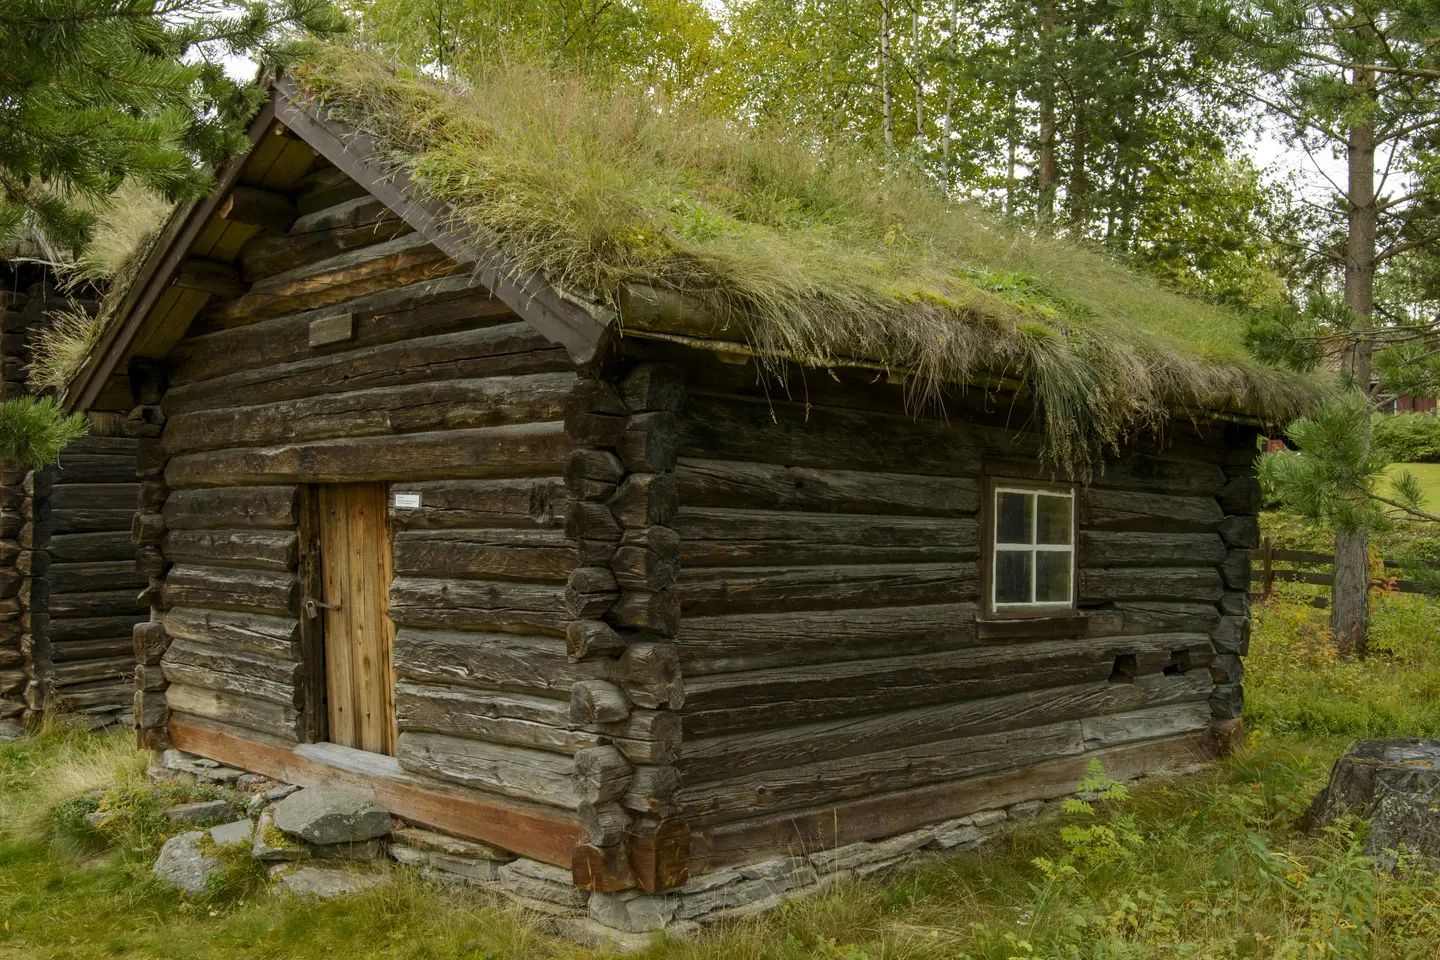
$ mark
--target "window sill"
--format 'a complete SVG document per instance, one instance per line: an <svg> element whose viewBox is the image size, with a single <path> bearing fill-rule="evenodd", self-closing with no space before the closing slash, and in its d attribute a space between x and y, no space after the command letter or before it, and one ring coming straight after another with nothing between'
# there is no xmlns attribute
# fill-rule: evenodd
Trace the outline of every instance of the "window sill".
<svg viewBox="0 0 1440 960"><path fill-rule="evenodd" d="M1058 616L1040 616L1032 618L977 620L977 637L982 640L1001 639L1056 639L1077 636L1084 632L1086 618L1080 614L1069 614Z"/></svg>

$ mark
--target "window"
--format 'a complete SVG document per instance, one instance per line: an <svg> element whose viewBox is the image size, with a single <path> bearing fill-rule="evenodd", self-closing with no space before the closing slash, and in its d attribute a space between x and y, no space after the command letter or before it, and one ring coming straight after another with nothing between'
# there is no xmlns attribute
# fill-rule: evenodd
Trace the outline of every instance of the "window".
<svg viewBox="0 0 1440 960"><path fill-rule="evenodd" d="M988 519L988 572L987 595L989 613L1001 617L1045 616L1063 613L1075 607L1075 492L1069 488L1027 486L998 480L992 488Z"/></svg>

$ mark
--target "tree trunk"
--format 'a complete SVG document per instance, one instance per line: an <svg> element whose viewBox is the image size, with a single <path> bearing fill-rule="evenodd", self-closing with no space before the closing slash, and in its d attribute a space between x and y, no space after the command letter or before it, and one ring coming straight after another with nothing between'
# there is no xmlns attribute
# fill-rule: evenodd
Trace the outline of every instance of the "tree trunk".
<svg viewBox="0 0 1440 960"><path fill-rule="evenodd" d="M921 0L912 0L911 61L915 86L915 139L918 144L921 140L923 133L924 111L924 88L922 74L922 55L920 43L920 31L919 14Z"/></svg>
<svg viewBox="0 0 1440 960"><path fill-rule="evenodd" d="M1392 739L1355 742L1333 767L1327 784L1316 797L1302 823L1309 834L1317 836L1347 813L1371 821L1363 850L1388 869L1395 867L1395 852L1403 846L1409 853L1417 854L1433 866L1440 861L1440 763L1440 739Z"/></svg>
<svg viewBox="0 0 1440 960"><path fill-rule="evenodd" d="M953 133L953 116L955 95L954 74L958 57L958 16L959 0L952 0L950 11L950 34L948 38L951 56L947 76L947 91L945 113L943 120L942 163L943 179L947 193L951 188L951 140Z"/></svg>
<svg viewBox="0 0 1440 960"><path fill-rule="evenodd" d="M1050 41L1055 25L1055 0L1046 0L1042 5L1040 27L1040 49L1042 64L1042 77L1040 85L1038 155L1037 160L1038 218L1042 224L1049 224L1054 217L1056 175L1055 170L1055 150L1056 126L1052 56Z"/></svg>
<svg viewBox="0 0 1440 960"><path fill-rule="evenodd" d="M880 42L882 105L882 115L884 138L887 153L894 153L894 125L892 95L890 80L890 26L891 0L882 0L881 10Z"/></svg>
<svg viewBox="0 0 1440 960"><path fill-rule="evenodd" d="M1071 150L1067 197L1071 224L1078 234L1083 231L1088 215L1088 195L1086 173L1088 158L1088 133L1084 103L1077 98L1074 102L1071 135Z"/></svg>
<svg viewBox="0 0 1440 960"><path fill-rule="evenodd" d="M1350 127L1348 137L1348 230L1345 275L1346 304L1364 328L1373 312L1376 246L1375 137L1368 113ZM1334 585L1332 593L1331 630L1341 652L1363 657L1368 653L1368 601L1369 547L1368 530L1337 532L1335 539ZM1358 390L1370 395L1372 345L1363 333L1346 349L1344 368ZM1373 97L1373 71L1356 69L1352 79L1352 88L1361 102ZM1369 440L1369 420L1366 416L1362 426L1367 444Z"/></svg>

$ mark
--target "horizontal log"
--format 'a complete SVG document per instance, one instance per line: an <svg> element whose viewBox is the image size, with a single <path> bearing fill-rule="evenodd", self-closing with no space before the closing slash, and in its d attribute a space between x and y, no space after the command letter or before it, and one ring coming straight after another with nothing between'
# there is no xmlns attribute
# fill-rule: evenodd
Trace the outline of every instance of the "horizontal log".
<svg viewBox="0 0 1440 960"><path fill-rule="evenodd" d="M620 395L627 408L633 412L662 411L678 412L683 404L685 391L683 371L677 366L661 363L643 363L637 365L627 372L620 384Z"/></svg>
<svg viewBox="0 0 1440 960"><path fill-rule="evenodd" d="M764 728L831 717L891 709L900 702L913 705L993 696L1005 692L1054 686L1058 683L1110 679L1119 657L1137 662L1133 676L1161 672L1176 651L1214 652L1207 634L1160 634L1112 638L1071 639L765 670L684 678L686 736L702 736L727 730Z"/></svg>
<svg viewBox="0 0 1440 960"><path fill-rule="evenodd" d="M1090 487L1082 492L1080 500L1080 524L1083 529L1148 532L1209 532L1217 530L1224 515L1212 496L1185 496Z"/></svg>
<svg viewBox="0 0 1440 960"><path fill-rule="evenodd" d="M133 588L138 589L146 585L145 579L135 572L133 562L122 560L90 563L52 563L45 576L51 595L67 593L105 591Z"/></svg>
<svg viewBox="0 0 1440 960"><path fill-rule="evenodd" d="M227 727L235 727L266 733L291 743L299 742L303 718L299 711L286 705L260 700L223 691L190 686L172 682L166 691L167 704L172 712L192 715L221 723Z"/></svg>
<svg viewBox="0 0 1440 960"><path fill-rule="evenodd" d="M1220 537L1211 533L1106 532L1081 530L1078 557L1082 566L1087 568L1144 566L1151 567L1192 566L1214 566L1224 559L1225 547Z"/></svg>
<svg viewBox="0 0 1440 960"><path fill-rule="evenodd" d="M234 187L230 194L219 204L217 214L220 218L231 222L259 227L262 231L279 232L287 231L298 216L293 201L285 195L251 186L242 185Z"/></svg>
<svg viewBox="0 0 1440 960"><path fill-rule="evenodd" d="M137 664L158 669L160 661L171 640L164 628L163 623L154 621L145 621L135 624L132 633L132 650Z"/></svg>
<svg viewBox="0 0 1440 960"><path fill-rule="evenodd" d="M417 281L461 272L461 267L430 244L422 234L412 233L344 252L285 271L255 282L243 296L225 302L205 315L207 328L222 328L264 319L282 314L314 309Z"/></svg>
<svg viewBox="0 0 1440 960"><path fill-rule="evenodd" d="M631 704L620 687L606 680L582 680L572 686L568 718L569 722L578 726L591 727L604 723L623 723L631 714Z"/></svg>
<svg viewBox="0 0 1440 960"><path fill-rule="evenodd" d="M68 484L102 484L136 482L136 456L133 448L128 455L101 454L97 455L67 452L62 453L56 465L55 485Z"/></svg>
<svg viewBox="0 0 1440 960"><path fill-rule="evenodd" d="M736 567L684 569L674 589L688 620L692 616L887 606L912 606L974 602L979 598L979 570L975 563L928 563L924 564L862 564L789 568L742 568Z"/></svg>
<svg viewBox="0 0 1440 960"><path fill-rule="evenodd" d="M1173 703L1206 702L1213 684L1205 671L1193 671L1176 676L1159 674L1137 677L1133 683L1090 682L1004 693L995 696L927 706L914 706L870 716L850 716L767 731L749 731L712 737L698 737L687 732L679 765L688 784L734 776L740 773L775 769L832 757L841 757L962 736L1015 730L1084 717L1125 712Z"/></svg>
<svg viewBox="0 0 1440 960"><path fill-rule="evenodd" d="M616 747L607 745L585 748L575 754L573 761L573 774L581 801L590 805L612 802L623 796L627 789L632 775L632 767Z"/></svg>
<svg viewBox="0 0 1440 960"><path fill-rule="evenodd" d="M101 509L132 510L136 508L140 485L134 481L115 483L90 483L82 484L62 483L53 487L49 500L53 512L72 509Z"/></svg>
<svg viewBox="0 0 1440 960"><path fill-rule="evenodd" d="M48 551L53 562L80 562L128 560L134 557L135 547L131 542L130 531L126 529L111 532L53 535L50 539Z"/></svg>
<svg viewBox="0 0 1440 960"><path fill-rule="evenodd" d="M113 638L116 642L128 644L134 624L145 619L147 612L138 610L125 615L75 618L51 618L48 633L51 642Z"/></svg>
<svg viewBox="0 0 1440 960"><path fill-rule="evenodd" d="M417 509L390 508L390 522L395 531L467 528L527 528L560 529L563 525L568 498L562 482L556 477L504 479L447 480L404 484L402 490L419 494L422 505Z"/></svg>
<svg viewBox="0 0 1440 960"><path fill-rule="evenodd" d="M166 500L161 513L169 530L247 528L280 529L293 528L297 518L297 488L291 484L270 486L235 486L210 489L175 490Z"/></svg>
<svg viewBox="0 0 1440 960"><path fill-rule="evenodd" d="M394 658L396 673L402 680L549 695L567 709L572 687L577 681L607 677L614 667L604 661L571 662L566 655L564 642L557 638L509 634L401 628L395 637Z"/></svg>
<svg viewBox="0 0 1440 960"><path fill-rule="evenodd" d="M1161 456L1143 453L1127 454L1106 461L1103 473L1093 477L1089 490L1111 490L1154 494L1176 497L1190 496L1213 499L1227 482L1220 465L1191 457L1192 450L1171 449ZM1020 479L1050 480L1053 476L1052 468L1038 458L1008 459L986 457L986 470L992 474Z"/></svg>
<svg viewBox="0 0 1440 960"><path fill-rule="evenodd" d="M1219 571L1211 567L1138 568L1082 569L1079 573L1079 594L1081 604L1123 600L1188 600L1217 602L1225 589Z"/></svg>
<svg viewBox="0 0 1440 960"><path fill-rule="evenodd" d="M782 401L766 403L726 397L691 395L682 424L681 456L825 469L830 468L910 474L962 475L979 476L987 440L1011 448L1011 435L963 424Z"/></svg>
<svg viewBox="0 0 1440 960"><path fill-rule="evenodd" d="M671 412L662 411L636 414L626 419L624 430L615 442L616 452L630 473L667 473L674 468L681 444L679 421Z"/></svg>
<svg viewBox="0 0 1440 960"><path fill-rule="evenodd" d="M292 617L271 616L259 613L211 610L175 605L166 612L164 618L165 630L173 637L212 645L226 649L294 661L300 660L299 621Z"/></svg>
<svg viewBox="0 0 1440 960"><path fill-rule="evenodd" d="M354 335L345 350L458 331L479 325L513 321L506 305L474 287L472 277L461 274L389 289L341 304L185 338L167 356L170 384L175 387L227 375L238 371L315 357L309 342L310 324L343 311L353 317Z"/></svg>
<svg viewBox="0 0 1440 960"><path fill-rule="evenodd" d="M680 572L681 560L681 546L678 534L666 527L654 526L640 529L632 541L621 543L610 559L609 565L621 588L652 591L664 590L674 584Z"/></svg>
<svg viewBox="0 0 1440 960"><path fill-rule="evenodd" d="M590 620L575 620L568 624L566 630L566 648L568 657L572 660L579 660L594 656L601 656L624 649L627 640L612 627L602 621Z"/></svg>
<svg viewBox="0 0 1440 960"><path fill-rule="evenodd" d="M682 504L695 507L726 507L797 512L824 512L958 518L974 515L979 507L979 483L971 477L940 477L834 469L817 469L770 464L685 457L679 459L675 475Z"/></svg>
<svg viewBox="0 0 1440 960"><path fill-rule="evenodd" d="M171 606L193 606L242 612L250 612L295 617L299 612L300 588L298 580L293 575L235 568L188 565L177 565L170 570L165 581L165 598Z"/></svg>
<svg viewBox="0 0 1440 960"><path fill-rule="evenodd" d="M402 576L516 579L563 583L582 562L578 545L558 530L501 528L488 530L420 530L396 532L392 541L395 573Z"/></svg>
<svg viewBox="0 0 1440 960"><path fill-rule="evenodd" d="M82 714L129 713L134 694L133 678L109 679L66 687L55 689L44 709L64 713L68 712Z"/></svg>
<svg viewBox="0 0 1440 960"><path fill-rule="evenodd" d="M511 424L560 420L562 402L576 380L572 373L558 372L481 379L449 380L318 395L264 404L222 407L179 414L169 420L164 435L165 452L172 456L237 446L266 446L327 439L414 433L430 430L501 426Z"/></svg>
<svg viewBox="0 0 1440 960"><path fill-rule="evenodd" d="M176 662L169 659L176 646L172 644L161 664L165 677L172 685L181 684L191 687L284 706L297 708L303 705L303 691L293 683L276 682L248 674L227 672L186 663Z"/></svg>
<svg viewBox="0 0 1440 960"><path fill-rule="evenodd" d="M570 728L568 706L562 701L520 694L476 690L457 686L400 682L395 687L396 723L401 732L425 732L472 738L489 742L556 752L569 756L581 749L600 745L605 739L598 734Z"/></svg>
<svg viewBox="0 0 1440 960"><path fill-rule="evenodd" d="M1148 740L1158 739L1207 730L1212 720L1209 704L1196 702L1168 705L1132 712L1084 718L1081 722L1085 748L1092 750Z"/></svg>
<svg viewBox="0 0 1440 960"><path fill-rule="evenodd" d="M134 438L91 434L72 441L64 450L69 457L80 456L92 456L133 457L136 450L136 442Z"/></svg>
<svg viewBox="0 0 1440 960"><path fill-rule="evenodd" d="M44 523L50 535L59 535L122 531L129 533L135 512L134 506L123 509L105 509L75 508L52 514L50 518Z"/></svg>
<svg viewBox="0 0 1440 960"><path fill-rule="evenodd" d="M303 669L301 663L216 646L177 636L168 646L161 665L182 664L279 684L281 688L292 688L301 681Z"/></svg>
<svg viewBox="0 0 1440 960"><path fill-rule="evenodd" d="M608 502L611 512L623 527L630 529L643 528L657 525L664 526L671 522L678 507L678 489L673 474L631 474L620 483L616 493Z"/></svg>
<svg viewBox="0 0 1440 960"><path fill-rule="evenodd" d="M213 530L177 530L169 532L161 545L166 560L179 564L208 564L276 571L293 570L298 562L298 538L294 531L246 530Z"/></svg>
<svg viewBox="0 0 1440 960"><path fill-rule="evenodd" d="M483 742L440 734L404 732L397 739L396 756L403 769L470 788L571 810L577 809L581 801L573 777L573 758L551 752Z"/></svg>
<svg viewBox="0 0 1440 960"><path fill-rule="evenodd" d="M384 480L407 481L456 477L496 477L558 474L570 447L559 423L534 423L498 427L306 442L270 447L226 450L184 455L170 460L164 476L174 486L222 486L261 482L350 482Z"/></svg>
<svg viewBox="0 0 1440 960"><path fill-rule="evenodd" d="M479 581L401 577L391 583L389 616L401 626L470 628L499 627L530 627L561 634L571 618L565 607L563 586L493 581Z"/></svg>
<svg viewBox="0 0 1440 960"><path fill-rule="evenodd" d="M58 687L62 687L101 682L123 682L133 677L134 661L128 655L101 659L74 660L57 663L50 668L47 679ZM127 701L122 699L116 702L123 704Z"/></svg>
<svg viewBox="0 0 1440 960"><path fill-rule="evenodd" d="M296 266L311 264L347 251L364 247L410 233L410 226L395 215L357 215L353 211L361 209L360 204L379 202L368 196L348 201L353 205L351 219L368 216L363 222L334 223L325 228L291 232L285 235L270 234L258 236L245 245L241 253L244 278L249 281L263 280Z"/></svg>
<svg viewBox="0 0 1440 960"><path fill-rule="evenodd" d="M130 533L130 539L135 546L157 546L164 537L167 529L161 515L155 513L137 512L133 515Z"/></svg>
<svg viewBox="0 0 1440 960"><path fill-rule="evenodd" d="M607 620L618 626L653 633L666 638L674 638L679 634L681 613L679 599L671 589L664 589L659 591L625 590L605 614Z"/></svg>
<svg viewBox="0 0 1440 960"><path fill-rule="evenodd" d="M1013 731L1004 731L893 748L877 743L874 752L746 773L740 776L682 786L673 800L678 814L690 820L712 824L755 816L762 813L807 808L870 795L910 789L927 784L1000 772L1055 758L1078 755L1087 748L1081 722L1072 720Z"/></svg>
<svg viewBox="0 0 1440 960"><path fill-rule="evenodd" d="M792 566L837 563L879 563L971 561L978 556L978 526L975 520L759 511L710 507L694 508L682 504L672 525L682 539L682 568L722 566Z"/></svg>
<svg viewBox="0 0 1440 960"><path fill-rule="evenodd" d="M127 637L112 636L99 639L83 640L68 640L50 643L48 653L51 661L57 663L79 660L90 660L124 658L132 667L135 663L132 640Z"/></svg>
<svg viewBox="0 0 1440 960"><path fill-rule="evenodd" d="M682 745L682 716L673 710L633 710L625 721L600 726L632 764L672 764L679 758Z"/></svg>
<svg viewBox="0 0 1440 960"><path fill-rule="evenodd" d="M1087 631L1087 635L1098 635L1102 632L1113 634L1132 634L1178 632L1211 632L1217 624L1220 616L1213 603L1197 602L1127 601L1114 604L1113 613L1119 616L1119 622L1109 626L1098 612L1092 617L1093 627Z"/></svg>
<svg viewBox="0 0 1440 960"><path fill-rule="evenodd" d="M571 366L563 350L550 344L529 324L517 321L369 346L235 372L202 381L172 387L165 397L165 410L171 417L196 410L228 406L241 395L250 403L259 404L318 395L443 380L483 378L567 370Z"/></svg>

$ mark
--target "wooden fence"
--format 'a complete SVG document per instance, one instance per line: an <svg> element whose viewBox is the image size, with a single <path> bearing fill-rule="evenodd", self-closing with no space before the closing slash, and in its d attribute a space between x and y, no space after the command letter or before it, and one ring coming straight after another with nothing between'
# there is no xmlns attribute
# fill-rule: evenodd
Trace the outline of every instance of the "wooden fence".
<svg viewBox="0 0 1440 960"><path fill-rule="evenodd" d="M1255 593L1263 597L1271 595L1275 582L1297 582L1334 587L1333 555L1311 551L1291 550L1276 547L1268 536L1255 556L1259 568L1252 564L1251 583L1260 585ZM1372 578L1371 583L1372 588L1383 585L1384 589L1402 593L1425 593L1421 585L1413 580L1396 577L1386 577L1382 582ZM1427 569L1440 570L1440 564L1431 563L1405 565L1386 559L1384 567L1391 570L1399 570L1407 566L1412 569L1418 566ZM1310 566L1321 565L1332 566L1332 572L1294 569L1276 564L1303 565ZM1314 605L1325 606L1325 602L1321 600Z"/></svg>

